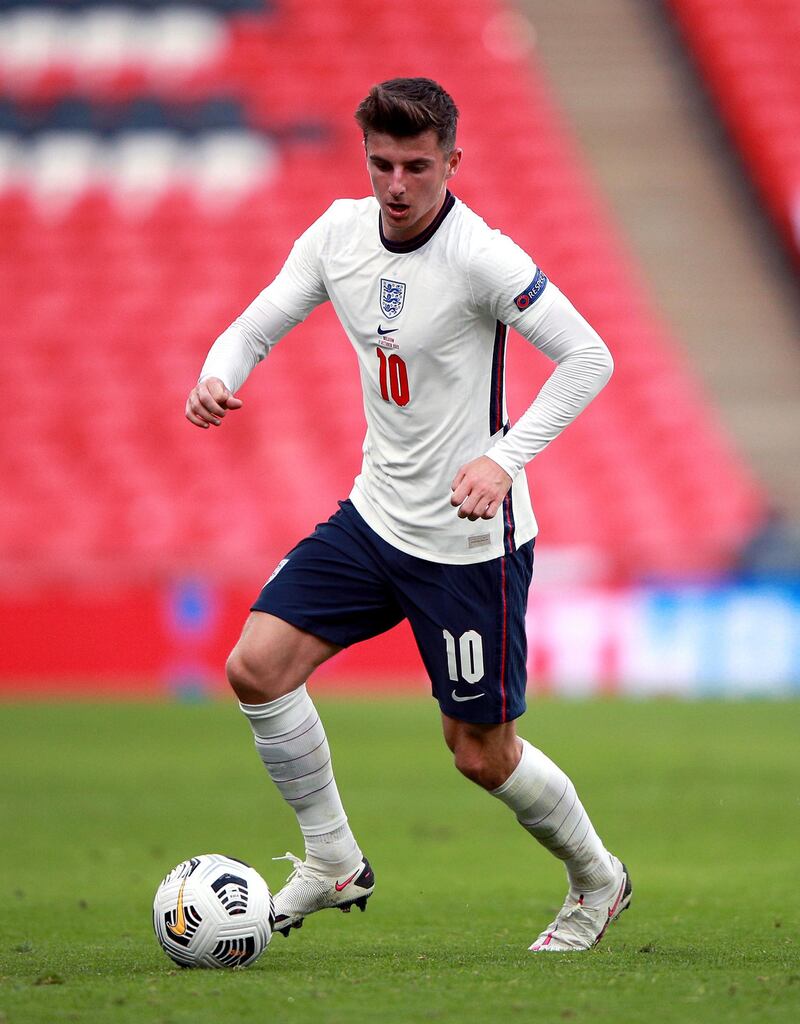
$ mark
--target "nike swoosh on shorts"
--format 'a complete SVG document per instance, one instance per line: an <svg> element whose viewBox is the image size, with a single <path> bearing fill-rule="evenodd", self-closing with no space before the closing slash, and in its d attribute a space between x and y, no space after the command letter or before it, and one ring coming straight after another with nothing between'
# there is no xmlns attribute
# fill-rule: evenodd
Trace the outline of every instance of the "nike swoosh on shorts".
<svg viewBox="0 0 800 1024"><path fill-rule="evenodd" d="M463 702L472 700L477 699L485 695L484 691L478 694L466 696L459 696L454 689L451 695L454 700L458 702Z"/></svg>

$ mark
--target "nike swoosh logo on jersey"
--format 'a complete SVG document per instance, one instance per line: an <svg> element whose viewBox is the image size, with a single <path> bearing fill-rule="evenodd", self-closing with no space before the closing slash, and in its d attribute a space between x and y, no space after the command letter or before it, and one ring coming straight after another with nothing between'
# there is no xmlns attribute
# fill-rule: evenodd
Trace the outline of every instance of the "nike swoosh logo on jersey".
<svg viewBox="0 0 800 1024"><path fill-rule="evenodd" d="M383 330L380 324L377 329L377 333L382 336L384 336L392 333L396 333L398 329L387 329Z"/></svg>
<svg viewBox="0 0 800 1024"><path fill-rule="evenodd" d="M358 873L358 869L342 883L336 882L335 884L335 888L337 892L343 891L355 878Z"/></svg>
<svg viewBox="0 0 800 1024"><path fill-rule="evenodd" d="M466 696L459 696L454 689L451 695L454 700L458 702L463 702L478 699L486 694L483 692L477 694Z"/></svg>

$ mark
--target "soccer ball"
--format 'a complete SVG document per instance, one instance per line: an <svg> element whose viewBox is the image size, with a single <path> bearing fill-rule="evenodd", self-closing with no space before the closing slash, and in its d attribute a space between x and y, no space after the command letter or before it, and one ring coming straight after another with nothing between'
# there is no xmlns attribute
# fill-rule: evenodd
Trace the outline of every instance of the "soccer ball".
<svg viewBox="0 0 800 1024"><path fill-rule="evenodd" d="M271 939L274 914L272 899L268 886L256 870L241 861L218 854L203 854L181 863L168 873L157 889L153 905L153 925L159 943L170 958L182 967L234 968L252 964L266 948Z"/></svg>

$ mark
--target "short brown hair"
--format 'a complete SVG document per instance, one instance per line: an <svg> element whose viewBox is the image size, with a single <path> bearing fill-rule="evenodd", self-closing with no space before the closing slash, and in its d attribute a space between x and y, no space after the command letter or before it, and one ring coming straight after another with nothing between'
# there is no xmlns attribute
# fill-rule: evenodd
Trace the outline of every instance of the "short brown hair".
<svg viewBox="0 0 800 1024"><path fill-rule="evenodd" d="M355 117L366 139L370 132L382 132L399 138L417 135L428 130L434 130L443 150L448 153L454 148L458 110L450 95L436 82L427 78L395 78L372 87L369 93L356 110Z"/></svg>

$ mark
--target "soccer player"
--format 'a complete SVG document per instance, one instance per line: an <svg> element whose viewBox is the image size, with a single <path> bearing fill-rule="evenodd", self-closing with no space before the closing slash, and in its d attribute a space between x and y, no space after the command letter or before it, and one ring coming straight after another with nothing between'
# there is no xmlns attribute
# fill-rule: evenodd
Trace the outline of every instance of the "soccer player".
<svg viewBox="0 0 800 1024"><path fill-rule="evenodd" d="M536 528L523 467L575 418L608 381L614 364L604 343L530 257L508 238L492 229L448 190L463 157L455 142L458 109L443 88L427 78L405 78L374 86L357 110L373 197L338 200L298 239L278 276L213 344L185 409L189 421L206 430L243 404L235 395L258 362L319 304L330 300L358 358L367 427L362 468L347 500L279 563L256 601L227 664L228 679L252 728L257 750L273 782L295 812L305 841L305 859L291 856L294 871L275 897L276 929L286 934L318 909L364 907L375 886L374 874L349 826L334 777L325 731L305 686L316 667L348 645L376 636L408 617L442 715L444 737L459 771L507 805L527 832L565 864L569 888L564 907L529 947L534 952L585 950L595 945L631 900L631 884L624 864L605 849L567 776L545 754L517 735L515 721L525 710L526 656L525 614ZM557 364L548 380L515 426L508 423L504 390L506 335L509 324Z"/></svg>

